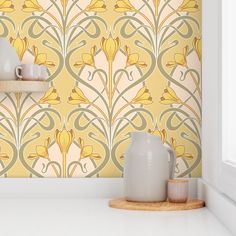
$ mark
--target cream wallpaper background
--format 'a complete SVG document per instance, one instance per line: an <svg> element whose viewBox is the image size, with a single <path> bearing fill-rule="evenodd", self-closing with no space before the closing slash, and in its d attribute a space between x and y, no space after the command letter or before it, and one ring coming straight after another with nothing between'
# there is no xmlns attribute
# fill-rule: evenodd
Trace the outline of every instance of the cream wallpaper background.
<svg viewBox="0 0 236 236"><path fill-rule="evenodd" d="M161 136L163 143L174 148L177 156L176 176L197 177L201 176L201 4L200 0L60 0L0 0L0 37L7 37L16 50L23 63L47 64L50 75L50 89L44 94L0 94L0 176L5 177L122 177L124 154L130 140L130 131L145 131Z"/></svg>

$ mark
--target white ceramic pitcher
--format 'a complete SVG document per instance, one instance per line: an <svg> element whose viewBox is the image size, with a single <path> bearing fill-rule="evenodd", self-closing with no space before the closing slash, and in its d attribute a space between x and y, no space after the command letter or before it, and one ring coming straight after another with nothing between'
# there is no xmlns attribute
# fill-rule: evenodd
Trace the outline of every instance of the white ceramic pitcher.
<svg viewBox="0 0 236 236"><path fill-rule="evenodd" d="M20 64L20 61L15 49L14 49L6 38L0 37L0 80L17 80L17 77L15 72L15 68Z"/></svg>
<svg viewBox="0 0 236 236"><path fill-rule="evenodd" d="M174 177L175 168L176 160L175 152L171 149L164 146L159 136L155 136L148 133L139 132L135 132L131 134L132 141L125 154L124 178L125 190L125 195L126 199L130 201L149 202L154 202L165 201L167 198L167 181Z"/></svg>

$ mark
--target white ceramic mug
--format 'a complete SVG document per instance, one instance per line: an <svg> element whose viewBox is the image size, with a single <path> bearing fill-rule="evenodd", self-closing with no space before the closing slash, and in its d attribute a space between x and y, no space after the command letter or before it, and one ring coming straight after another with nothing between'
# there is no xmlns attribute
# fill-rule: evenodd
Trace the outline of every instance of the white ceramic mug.
<svg viewBox="0 0 236 236"><path fill-rule="evenodd" d="M47 67L43 65L38 66L40 67L39 78L41 80L46 80L48 78L48 74Z"/></svg>
<svg viewBox="0 0 236 236"><path fill-rule="evenodd" d="M26 80L38 80L41 74L41 69L39 65L33 64L22 64L24 65L17 66L16 69L16 74L19 79Z"/></svg>

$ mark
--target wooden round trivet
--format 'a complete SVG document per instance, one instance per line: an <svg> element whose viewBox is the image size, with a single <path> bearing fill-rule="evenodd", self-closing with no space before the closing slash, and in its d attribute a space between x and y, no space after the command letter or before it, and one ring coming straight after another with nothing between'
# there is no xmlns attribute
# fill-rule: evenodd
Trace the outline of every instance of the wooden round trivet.
<svg viewBox="0 0 236 236"><path fill-rule="evenodd" d="M205 205L204 201L200 200L190 200L186 203L179 203L161 202L145 203L128 201L122 198L119 199L109 200L109 206L112 208L122 209L131 210L153 211L176 211L189 210L201 208L205 206Z"/></svg>

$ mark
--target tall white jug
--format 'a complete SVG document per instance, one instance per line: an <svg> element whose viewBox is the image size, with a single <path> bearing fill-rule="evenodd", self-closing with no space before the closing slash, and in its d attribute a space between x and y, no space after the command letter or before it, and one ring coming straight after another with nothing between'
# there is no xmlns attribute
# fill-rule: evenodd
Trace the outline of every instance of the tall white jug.
<svg viewBox="0 0 236 236"><path fill-rule="evenodd" d="M152 135L148 133L136 132L131 134L132 141L125 154L124 178L125 190L125 195L126 199L130 201L151 202L156 202L165 201L167 198L167 181L174 177L175 166L176 160L175 152L169 148L163 145L160 137Z"/></svg>
<svg viewBox="0 0 236 236"><path fill-rule="evenodd" d="M15 49L11 45L9 41L6 38L0 37L0 80L17 80L17 78L15 70L16 66L20 65L20 61Z"/></svg>

